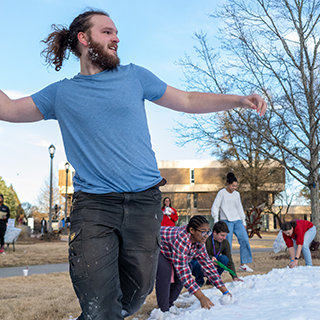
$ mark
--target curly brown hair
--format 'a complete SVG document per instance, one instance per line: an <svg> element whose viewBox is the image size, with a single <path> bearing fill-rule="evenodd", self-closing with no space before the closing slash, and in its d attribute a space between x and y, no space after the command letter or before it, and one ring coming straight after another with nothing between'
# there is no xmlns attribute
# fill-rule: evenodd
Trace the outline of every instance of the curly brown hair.
<svg viewBox="0 0 320 320"><path fill-rule="evenodd" d="M40 53L45 59L47 65L54 65L57 72L62 68L63 61L69 58L69 53L72 52L76 57L80 58L81 54L78 45L78 32L87 32L92 27L92 23L90 21L91 17L95 15L104 15L109 17L109 14L104 11L91 9L77 16L70 25L69 28L59 25L52 24L52 28L54 31L49 34L47 38L41 41L47 45L45 49Z"/></svg>

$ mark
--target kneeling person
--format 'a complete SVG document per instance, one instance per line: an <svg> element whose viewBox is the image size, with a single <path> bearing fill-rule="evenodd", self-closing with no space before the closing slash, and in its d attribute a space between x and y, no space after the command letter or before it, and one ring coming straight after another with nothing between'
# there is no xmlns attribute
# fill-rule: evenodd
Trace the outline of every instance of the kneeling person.
<svg viewBox="0 0 320 320"><path fill-rule="evenodd" d="M222 221L218 221L213 227L211 236L206 240L206 249L211 260L215 263L215 261L219 261L229 269L233 271L234 274L230 274L234 281L241 281L236 274L234 264L232 258L230 245L226 238L229 231L228 227L226 223ZM201 286L204 284L204 275L200 265L197 260L193 259L191 262L192 272L198 285ZM225 269L217 265L217 270L220 276Z"/></svg>
<svg viewBox="0 0 320 320"><path fill-rule="evenodd" d="M205 296L192 277L189 263L194 257L202 267L206 275L215 286L220 290L223 295L231 295L220 278L212 261L206 252L205 243L207 239L211 234L208 221L203 216L197 215L191 218L187 226L179 227L161 227L161 239L160 250L156 280L156 293L158 305L161 311L175 313L174 301L178 298L183 286L188 290L190 294L194 294L199 300L202 308L209 309L214 305L209 298Z"/></svg>

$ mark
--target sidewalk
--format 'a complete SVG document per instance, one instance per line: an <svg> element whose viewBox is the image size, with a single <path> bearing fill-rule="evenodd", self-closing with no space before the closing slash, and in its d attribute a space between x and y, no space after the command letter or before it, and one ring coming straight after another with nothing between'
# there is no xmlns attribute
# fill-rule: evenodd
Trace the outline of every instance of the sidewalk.
<svg viewBox="0 0 320 320"><path fill-rule="evenodd" d="M28 275L39 274L53 273L60 272L69 272L69 265L68 263L65 263L61 264L55 264L41 265L29 266L28 269ZM25 269L25 267L10 267L8 268L0 268L0 278L12 277L19 276L23 276L23 269Z"/></svg>

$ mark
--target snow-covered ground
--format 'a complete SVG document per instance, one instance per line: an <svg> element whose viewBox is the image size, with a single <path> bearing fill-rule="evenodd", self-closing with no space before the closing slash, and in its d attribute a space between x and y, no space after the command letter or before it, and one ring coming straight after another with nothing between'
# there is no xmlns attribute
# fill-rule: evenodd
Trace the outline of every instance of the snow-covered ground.
<svg viewBox="0 0 320 320"><path fill-rule="evenodd" d="M165 320L169 319L180 320L201 320L224 319L231 320L235 319L256 320L320 320L320 267L301 267L291 269L287 268L281 269L274 269L267 274L263 275L254 275L243 278L244 282L238 282L226 283L227 288L232 294L232 304L222 304L220 291L215 288L203 290L204 294L211 299L215 306L208 310L202 309L199 302L193 295L191 296L187 293L181 294L175 304L179 307L180 314L176 315L170 314L165 316ZM154 308L148 320L159 319L159 310Z"/></svg>

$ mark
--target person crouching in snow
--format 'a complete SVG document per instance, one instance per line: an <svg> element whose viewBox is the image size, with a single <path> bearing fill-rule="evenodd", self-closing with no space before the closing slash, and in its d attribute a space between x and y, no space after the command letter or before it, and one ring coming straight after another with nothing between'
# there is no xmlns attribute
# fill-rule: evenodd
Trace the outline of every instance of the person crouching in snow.
<svg viewBox="0 0 320 320"><path fill-rule="evenodd" d="M206 249L209 256L215 265L216 265L216 261L220 262L230 270L229 272L233 280L243 282L243 280L239 279L236 273L234 263L232 257L230 245L226 237L229 232L227 224L223 221L218 221L213 227L211 237L210 235L206 241ZM204 283L204 275L201 267L196 259L192 259L191 264L192 273L195 277L197 284L201 287ZM220 266L216 266L219 275L221 275L224 270L224 268ZM206 284L211 284L208 280Z"/></svg>
<svg viewBox="0 0 320 320"><path fill-rule="evenodd" d="M194 294L199 300L202 308L209 309L214 305L209 298L205 296L193 278L189 263L195 257L201 266L204 273L209 280L213 284L220 290L223 295L231 295L222 281L215 267L206 250L205 242L211 234L209 223L205 217L198 215L191 218L187 226L179 227L161 227L160 233L161 237L160 251L156 279L156 294L158 305L162 312L168 312L176 313L176 309L173 303L178 297L184 285L190 294Z"/></svg>
<svg viewBox="0 0 320 320"><path fill-rule="evenodd" d="M310 244L316 235L316 228L311 222L304 220L292 220L294 221L285 222L281 225L281 229L283 234L283 238L286 243L291 259L289 266L291 268L298 267L298 261L302 252L307 266L312 266L312 259L310 249Z"/></svg>

